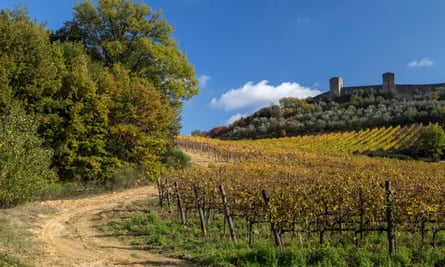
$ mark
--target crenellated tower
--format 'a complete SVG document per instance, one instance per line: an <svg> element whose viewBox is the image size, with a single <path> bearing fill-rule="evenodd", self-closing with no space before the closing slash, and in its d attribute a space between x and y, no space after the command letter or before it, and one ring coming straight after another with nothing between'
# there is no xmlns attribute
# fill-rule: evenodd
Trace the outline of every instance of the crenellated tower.
<svg viewBox="0 0 445 267"><path fill-rule="evenodd" d="M395 77L394 73L388 72L382 74L382 88L384 93L395 93L396 91L395 81Z"/></svg>
<svg viewBox="0 0 445 267"><path fill-rule="evenodd" d="M342 92L343 84L343 78L341 77L334 77L330 79L330 96L333 97L337 97L341 96Z"/></svg>

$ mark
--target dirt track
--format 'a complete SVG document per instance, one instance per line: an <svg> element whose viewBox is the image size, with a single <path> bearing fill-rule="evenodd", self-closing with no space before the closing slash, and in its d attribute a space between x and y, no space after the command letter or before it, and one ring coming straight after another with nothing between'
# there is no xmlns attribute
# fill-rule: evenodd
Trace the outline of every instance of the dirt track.
<svg viewBox="0 0 445 267"><path fill-rule="evenodd" d="M144 187L80 199L70 200L44 201L40 203L41 207L55 212L40 214L32 226L32 232L36 233L41 252L30 260L37 267L55 266L59 267L78 266L90 267L109 266L163 266L167 267L184 266L191 266L191 264L179 259L171 258L158 254L153 254L138 247L133 247L120 241L114 237L105 235L96 229L94 223L94 217L102 212L112 211L114 209L124 209L133 202L150 198L157 198L157 190L154 185ZM208 166L208 160L205 155L191 154L194 163L203 166Z"/></svg>
<svg viewBox="0 0 445 267"><path fill-rule="evenodd" d="M52 201L43 202L42 205L47 205L57 211L53 214L41 217L40 226L37 233L42 243L44 253L43 257L35 260L35 266L183 266L188 264L178 259L168 258L158 254L154 254L123 244L113 237L108 237L96 231L93 225L93 217L98 213L118 208L122 209L131 203L138 200L156 197L157 192L154 186L149 186L116 193L108 194L82 199L74 200Z"/></svg>

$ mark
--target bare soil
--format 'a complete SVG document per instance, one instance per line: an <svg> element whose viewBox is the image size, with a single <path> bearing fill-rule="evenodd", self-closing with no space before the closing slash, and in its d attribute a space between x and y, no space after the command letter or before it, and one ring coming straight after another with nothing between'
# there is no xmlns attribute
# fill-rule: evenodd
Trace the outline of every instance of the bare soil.
<svg viewBox="0 0 445 267"><path fill-rule="evenodd" d="M45 201L38 203L31 203L21 207L0 211L0 249L32 266L56 266L60 267L71 266L167 266L193 266L190 262L147 251L139 247L130 245L123 240L100 232L95 226L98 215L105 212L124 209L133 202L157 197L157 189L152 185L118 192L105 194L79 199L50 201ZM208 159L203 155L187 153L192 156L192 163L204 166L208 166Z"/></svg>
<svg viewBox="0 0 445 267"><path fill-rule="evenodd" d="M57 201L47 201L40 204L52 208L57 212L41 217L37 223L42 226L36 231L44 252L41 257L34 259L35 266L183 266L190 265L181 260L151 253L123 243L114 237L105 235L97 231L94 226L94 216L102 212L117 209L124 209L134 201L157 197L157 192L154 186L147 186L116 193L106 194L82 199Z"/></svg>

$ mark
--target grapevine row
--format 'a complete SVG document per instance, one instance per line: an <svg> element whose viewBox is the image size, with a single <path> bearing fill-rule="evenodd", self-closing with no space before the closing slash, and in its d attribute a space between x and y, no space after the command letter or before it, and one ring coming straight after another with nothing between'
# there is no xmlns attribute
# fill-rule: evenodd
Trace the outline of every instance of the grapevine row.
<svg viewBox="0 0 445 267"><path fill-rule="evenodd" d="M214 155L214 159L224 162L224 164L210 164L208 168L192 168L172 174L169 179L180 185L182 198L190 209L196 205L196 192L199 192L201 204L207 210L214 210L222 213L221 200L218 195L218 188L223 185L227 193L229 206L235 217L242 218L250 224L270 222L279 233L300 231L307 232L318 232L321 236L328 231L350 231L362 235L367 231L382 231L387 229L385 218L387 193L384 187L385 181L392 181L393 186L391 193L396 225L401 229L421 232L423 237L425 232L436 233L443 230L445 225L445 172L442 163L429 163L372 158L345 154L341 157L328 155L324 150L320 153L299 150L293 138L230 142L191 137L182 137L177 141L186 150ZM412 138L421 126L416 125L408 128L391 127L354 133L339 133L328 136L301 137L307 144L311 139L330 140L326 144L336 139L347 140L343 144L351 144L357 148L357 143L352 142L358 135L363 137L374 131L374 136L385 136L387 142L397 144L397 137L404 140ZM265 207L263 192L268 192L269 203Z"/></svg>
<svg viewBox="0 0 445 267"><path fill-rule="evenodd" d="M313 135L300 136L287 138L271 139L260 139L253 142L249 141L222 141L206 138L190 137L182 136L178 138L179 145L188 149L193 149L208 153L213 159L228 160L232 157L233 161L238 161L243 157L250 158L249 154L259 152L246 149L253 146L262 148L259 150L272 150L277 151L281 149L288 150L296 150L325 155L349 156L354 154L380 150L384 151L406 149L413 145L418 138L421 130L423 126L418 124L404 127L386 127L341 133L336 133ZM246 148L241 152L240 147ZM242 155L240 153L247 153Z"/></svg>

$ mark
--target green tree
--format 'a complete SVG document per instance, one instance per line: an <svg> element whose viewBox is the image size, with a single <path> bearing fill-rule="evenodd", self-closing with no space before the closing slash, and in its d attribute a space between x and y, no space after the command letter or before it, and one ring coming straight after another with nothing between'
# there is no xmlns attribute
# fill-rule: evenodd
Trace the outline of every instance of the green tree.
<svg viewBox="0 0 445 267"><path fill-rule="evenodd" d="M313 112L314 110L314 106L313 104L309 104L306 100L293 97L286 97L279 100L281 108L284 109L293 109L298 110L296 109L301 109L305 112Z"/></svg>
<svg viewBox="0 0 445 267"><path fill-rule="evenodd" d="M0 11L0 114L11 110L13 103L18 103L26 112L39 121L39 134L44 140L42 145L53 148L52 165L57 168L60 179L82 182L106 183L118 169L143 168L152 176L162 174L175 155L172 150L175 144L175 136L179 130L179 115L183 102L197 93L197 82L193 70L171 36L172 27L157 13L144 4L121 0L99 0L96 7L88 0L76 3L73 21L66 23L64 28L51 35L44 28L29 19L24 9Z"/></svg>
<svg viewBox="0 0 445 267"><path fill-rule="evenodd" d="M162 166L161 162L171 146L171 141L173 138L169 132L169 128L175 116L175 111L168 103L161 93L154 88L152 84L142 79L130 79L128 73L123 69L116 66L114 70L116 77L109 76L109 81L101 86L105 86L114 80L119 80L120 86L120 90L114 90L113 103L110 112L109 118L110 126L110 137L108 143L109 151L119 159L137 165L144 166L148 173L153 176L162 174L165 169Z"/></svg>
<svg viewBox="0 0 445 267"><path fill-rule="evenodd" d="M101 183L107 180L119 163L107 149L107 139L109 131L109 126L108 122L110 101L108 95L98 90L96 76L102 76L103 68L94 69L94 65L80 44L72 43L62 43L63 56L66 70L61 88L58 93L54 95L53 99L56 105L51 107L56 113L53 117L58 119L50 122L47 126L46 139L51 141L56 151L54 160L61 176L64 179L80 181L92 181Z"/></svg>
<svg viewBox="0 0 445 267"><path fill-rule="evenodd" d="M112 126L111 139L115 139L119 128L127 133L132 132L135 139L130 142L126 142L127 149L116 148L112 151L126 151L128 158L139 159L129 161L141 163L140 159L145 157L146 164L156 162L155 168L159 169L158 159L162 160L175 145L175 135L179 134L180 124L180 113L184 102L198 93L198 83L193 68L172 37L172 28L162 16L160 12L154 12L150 7L143 3L126 0L98 0L96 7L91 0L77 2L75 7L73 20L65 23L65 27L54 34L52 40L79 41L84 44L92 58L103 64L109 71L105 78L109 78L117 73L116 69L129 74L124 82L130 81L130 88L124 84L119 88L112 86L112 97L117 97L118 104L125 104L123 96L133 97L137 94L137 90L151 93L158 92L151 101L144 100L143 106L135 102L130 104L145 115L133 116L130 121L119 122ZM143 147L151 143L149 153L144 156L139 152L133 151L141 141L145 139ZM119 115L109 114L115 124L119 116L131 116L129 112L124 112ZM120 109L115 106L112 112L116 112ZM117 153L120 159L124 154ZM125 139L130 138L127 134Z"/></svg>
<svg viewBox="0 0 445 267"><path fill-rule="evenodd" d="M77 2L74 11L74 20L66 23L65 27L58 31L59 39L80 39L89 49L91 55L109 67L117 63L121 64L129 70L131 74L147 79L176 105L179 100L186 100L198 93L197 80L194 76L194 70L178 47L172 36L172 28L162 16L160 12L155 12L148 6L141 2L137 3L127 0L98 0L96 8L91 0Z"/></svg>
<svg viewBox="0 0 445 267"><path fill-rule="evenodd" d="M442 155L445 148L445 131L441 128L439 124L435 123L429 123L422 131L417 142L414 147L416 154L420 156L425 156L429 157L433 160L440 160L440 156Z"/></svg>
<svg viewBox="0 0 445 267"><path fill-rule="evenodd" d="M8 111L3 113L0 117L0 208L11 207L26 201L33 200L41 196L44 192L48 183L56 179L56 175L50 168L52 153L50 149L42 147L43 140L39 137L37 132L38 124L35 118L26 114L23 110L13 105Z"/></svg>
<svg viewBox="0 0 445 267"><path fill-rule="evenodd" d="M0 11L0 79L1 83L0 100L0 105L5 109L13 98L18 99L25 104L26 111L30 112L40 108L40 104L45 98L54 94L60 86L61 82L60 67L55 59L57 55L52 48L49 39L49 34L45 29L29 19L24 9L19 9L12 11L6 10Z"/></svg>
<svg viewBox="0 0 445 267"><path fill-rule="evenodd" d="M271 104L270 106L262 108L259 111L255 112L255 115L260 118L262 117L267 118L280 118L281 116L281 110L279 106L274 104Z"/></svg>

